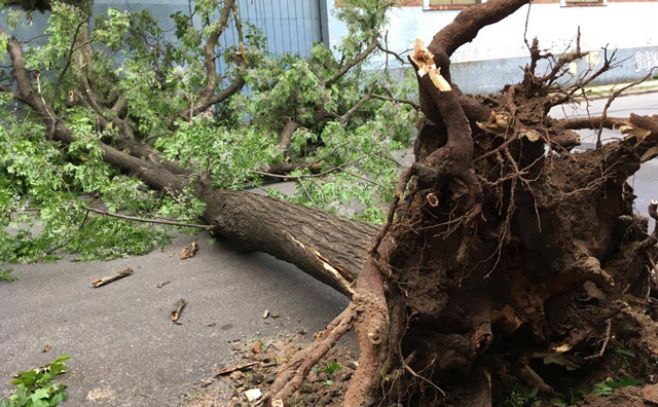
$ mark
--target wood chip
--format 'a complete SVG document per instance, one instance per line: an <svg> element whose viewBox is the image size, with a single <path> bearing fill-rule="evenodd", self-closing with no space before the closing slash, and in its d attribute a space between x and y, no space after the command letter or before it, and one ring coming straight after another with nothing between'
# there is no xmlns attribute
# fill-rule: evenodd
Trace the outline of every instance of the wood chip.
<svg viewBox="0 0 658 407"><path fill-rule="evenodd" d="M198 250L198 245L197 241L193 241L190 245L183 248L180 253L180 259L183 260L193 257L194 257Z"/></svg>
<svg viewBox="0 0 658 407"><path fill-rule="evenodd" d="M168 281L165 281L161 282L156 285L158 289L160 289L164 287L166 285L170 283L170 281L166 280Z"/></svg>
<svg viewBox="0 0 658 407"><path fill-rule="evenodd" d="M180 317L181 314L183 309L184 309L187 304L185 299L181 298L175 302L171 312L170 315L172 322L176 323Z"/></svg>
<svg viewBox="0 0 658 407"><path fill-rule="evenodd" d="M133 274L134 271L130 268L127 268L122 271L110 276L103 277L95 280L91 283L93 288L97 288L113 282Z"/></svg>

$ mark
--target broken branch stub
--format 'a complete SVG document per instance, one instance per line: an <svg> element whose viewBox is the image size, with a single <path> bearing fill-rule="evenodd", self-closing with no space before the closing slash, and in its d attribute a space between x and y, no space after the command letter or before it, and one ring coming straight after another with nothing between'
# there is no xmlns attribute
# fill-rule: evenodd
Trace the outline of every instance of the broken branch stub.
<svg viewBox="0 0 658 407"><path fill-rule="evenodd" d="M414 46L414 50L410 57L412 61L417 67L418 76L421 78L428 74L432 82L437 89L442 92L448 92L452 90L452 88L448 81L441 75L441 69L436 66L434 62L434 56L424 45L422 39L416 39Z"/></svg>

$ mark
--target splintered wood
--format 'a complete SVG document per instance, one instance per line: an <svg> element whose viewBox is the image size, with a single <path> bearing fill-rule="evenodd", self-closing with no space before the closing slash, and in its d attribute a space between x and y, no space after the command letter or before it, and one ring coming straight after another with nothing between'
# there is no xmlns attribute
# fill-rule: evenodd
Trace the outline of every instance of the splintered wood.
<svg viewBox="0 0 658 407"><path fill-rule="evenodd" d="M198 243L195 241L193 241L190 246L187 246L182 249L180 253L180 259L183 260L190 258L194 256L198 250Z"/></svg>
<svg viewBox="0 0 658 407"><path fill-rule="evenodd" d="M184 309L187 304L185 299L181 298L175 302L171 312L170 317L172 322L177 323L178 319L179 319L183 309Z"/></svg>
<svg viewBox="0 0 658 407"><path fill-rule="evenodd" d="M130 268L127 268L113 275L100 278L95 280L91 282L92 288L97 288L113 282L133 274L134 271Z"/></svg>
<svg viewBox="0 0 658 407"><path fill-rule="evenodd" d="M440 68L437 68L434 62L434 55L429 50L425 48L422 39L416 39L414 46L414 50L411 56L412 61L416 64L418 68L417 72L420 77L422 77L429 73L432 82L437 89L442 92L447 92L452 90L451 86L447 80L440 74Z"/></svg>

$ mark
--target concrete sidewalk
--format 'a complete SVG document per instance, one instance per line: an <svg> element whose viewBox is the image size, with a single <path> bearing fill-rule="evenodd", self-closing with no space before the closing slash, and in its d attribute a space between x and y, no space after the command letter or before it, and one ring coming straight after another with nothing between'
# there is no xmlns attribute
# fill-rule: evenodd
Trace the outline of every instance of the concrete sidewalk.
<svg viewBox="0 0 658 407"><path fill-rule="evenodd" d="M143 256L104 262L76 263L64 260L54 263L13 267L19 281L0 284L0 393L7 394L12 373L43 365L63 353L71 353L70 371L62 380L69 385L70 399L63 405L80 406L177 406L182 395L201 380L212 376L217 367L230 362L232 357L230 340L248 341L259 334L265 337L294 332L304 327L310 336L338 314L347 303L346 299L287 264L264 254L239 254L220 243L210 245L210 236L203 234L196 237L180 235L163 251ZM127 267L135 269L134 275L97 289L92 289L90 283L93 279L119 271ZM188 301L178 326L169 320L170 308L179 297ZM194 258L182 261L177 257L181 248L196 238L199 242L200 250ZM275 319L262 317L265 309L280 316ZM160 289L156 285L165 281L171 282ZM46 345L52 348L48 353L41 352Z"/></svg>

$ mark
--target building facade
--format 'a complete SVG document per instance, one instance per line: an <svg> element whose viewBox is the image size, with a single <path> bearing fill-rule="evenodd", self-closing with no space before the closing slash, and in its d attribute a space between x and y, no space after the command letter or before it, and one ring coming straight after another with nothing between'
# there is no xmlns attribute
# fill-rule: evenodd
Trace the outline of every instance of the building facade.
<svg viewBox="0 0 658 407"><path fill-rule="evenodd" d="M503 84L518 82L522 77L520 68L528 62L528 51L524 41L524 34L527 16L528 20L526 37L530 40L537 36L541 48L546 48L555 54L560 54L575 44L578 28L581 32L581 48L591 52L586 60L572 65L569 69L574 76L590 67L600 64L603 58L602 47L607 45L609 50L617 50L617 59L620 63L619 67L602 76L597 82L601 84L632 81L643 77L658 65L658 1L593 0L540 0L523 7L499 23L484 28L473 42L463 46L453 54L451 71L455 80L466 92L483 93L498 91ZM427 43L440 28L453 20L460 10L482 0L402 0L402 7L390 11L388 22L388 47L397 52L408 50L416 38L421 38ZM335 16L335 9L340 6L340 0L327 0L328 44L338 45L346 33L346 28ZM381 65L382 61L375 61L374 65Z"/></svg>
<svg viewBox="0 0 658 407"><path fill-rule="evenodd" d="M574 75L600 63L603 57L601 47L606 46L611 50L616 49L620 66L599 78L599 84L631 81L647 75L654 67L658 67L658 0L638 1L614 0L536 0L531 7L525 6L501 22L483 29L474 41L461 47L453 56L452 76L463 90L472 93L485 93L497 91L503 84L518 82L521 77L521 67L527 63L529 53L523 39L528 16L526 38L538 37L541 46L558 55L573 46L578 28L581 32L581 48L592 52L586 60L572 64L570 71ZM335 15L343 0L238 0L242 20L258 27L266 37L268 50L275 54L293 53L305 56L315 42L322 42L333 47L339 46L347 31L345 26ZM427 43L440 28L453 20L460 10L484 0L401 0L401 6L392 10L388 16L387 32L388 48L399 53L409 49L416 38L421 38ZM159 19L164 30L172 34L174 24L169 15L178 11L189 12L190 3L186 0L96 0L94 4L95 12L104 14L109 7L131 10L147 8ZM34 13L32 24L22 24L15 33L20 41L39 37L47 23L48 14ZM235 44L237 37L234 30L229 29L221 39L220 47ZM375 56L370 66L375 69L384 65L384 56ZM5 26L4 16L0 15L0 25Z"/></svg>

